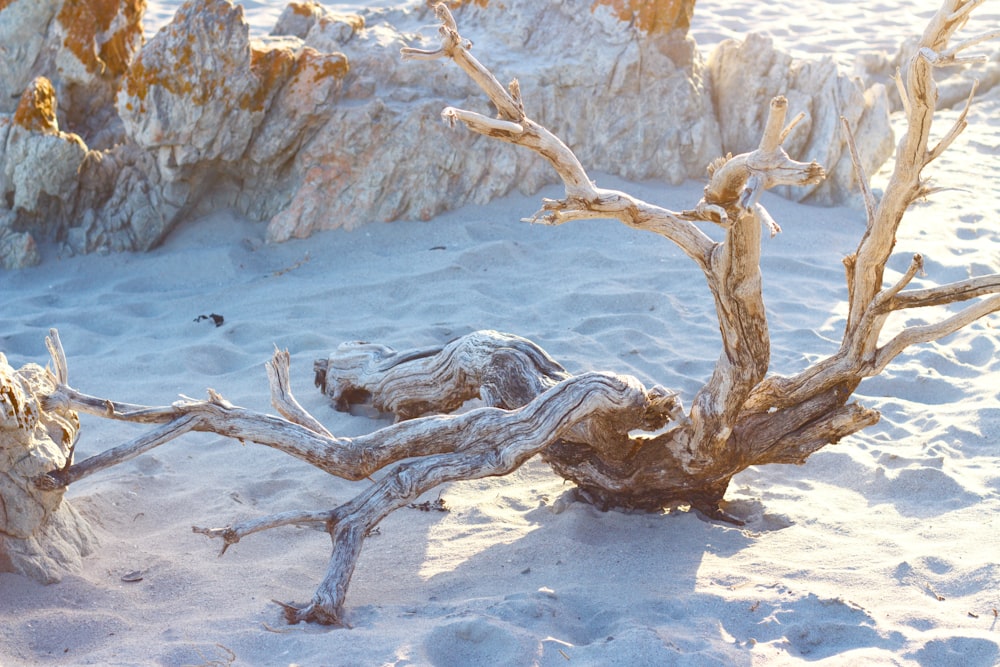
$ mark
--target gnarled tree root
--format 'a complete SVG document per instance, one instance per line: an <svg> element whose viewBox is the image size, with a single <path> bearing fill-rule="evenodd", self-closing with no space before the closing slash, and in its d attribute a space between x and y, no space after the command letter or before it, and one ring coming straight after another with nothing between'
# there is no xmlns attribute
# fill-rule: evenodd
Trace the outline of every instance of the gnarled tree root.
<svg viewBox="0 0 1000 667"><path fill-rule="evenodd" d="M310 605L300 609L284 604L288 620L343 624L343 603L364 538L388 514L442 483L510 473L547 446L574 433L617 434L617 441L626 443L629 430L662 428L678 407L675 396L657 389L648 390L633 377L592 372L560 380L515 409L485 406L457 415L436 415L407 420L356 438L338 438L310 428L313 418L300 407L288 389L288 354L277 350L268 368L274 404L288 419L257 413L233 405L211 390L208 401L182 400L170 406L153 407L121 403L85 395L60 382L43 400L49 407L80 411L123 421L156 424L156 428L130 442L70 466L55 470L34 479L38 488L57 489L110 466L128 460L189 431L207 431L278 449L339 477L356 480L385 468L384 476L352 500L330 511L292 512L257 519L223 528L193 528L196 532L224 540L223 551L249 533L290 524L324 524L334 543L330 563ZM55 329L48 339L58 377L66 378L65 357ZM503 382L486 382L501 394L510 390Z"/></svg>

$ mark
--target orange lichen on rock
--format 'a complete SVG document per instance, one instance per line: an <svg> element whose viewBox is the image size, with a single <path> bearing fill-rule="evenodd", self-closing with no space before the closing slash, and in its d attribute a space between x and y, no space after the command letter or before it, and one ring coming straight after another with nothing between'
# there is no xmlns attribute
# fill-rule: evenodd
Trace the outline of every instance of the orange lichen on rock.
<svg viewBox="0 0 1000 667"><path fill-rule="evenodd" d="M50 81L44 77L36 77L31 84L21 95L13 120L15 124L30 130L56 135L59 131L56 113L57 109L56 93Z"/></svg>
<svg viewBox="0 0 1000 667"><path fill-rule="evenodd" d="M145 7L145 0L75 0L64 2L56 19L66 34L63 45L79 58L89 73L96 72L114 77L122 75L127 69L133 53L142 40L141 18ZM125 21L116 20L121 15Z"/></svg>
<svg viewBox="0 0 1000 667"><path fill-rule="evenodd" d="M314 70L311 82L314 83L326 78L343 79L351 69L346 55L337 52L331 53L321 53L307 46L302 50L297 67L303 70L307 68Z"/></svg>
<svg viewBox="0 0 1000 667"><path fill-rule="evenodd" d="M173 59L170 68L156 65L148 67L143 60L143 52L131 63L124 80L123 88L128 95L137 99L141 102L145 100L150 88L160 87L174 95L189 97L194 105L203 105L220 91L226 89L226 80L214 72L204 71L196 72L194 50L191 45L192 37L182 47L170 49Z"/></svg>
<svg viewBox="0 0 1000 667"><path fill-rule="evenodd" d="M365 29L366 25L364 17L358 14L342 13L331 14L326 12L320 17L319 21L321 25L328 25L332 23L343 23L349 25L353 33L358 33Z"/></svg>
<svg viewBox="0 0 1000 667"><path fill-rule="evenodd" d="M321 53L310 47L304 47L297 57L290 49L276 48L265 50L252 49L251 69L260 82L253 94L245 96L240 102L241 108L256 111L262 110L269 97L291 77L301 80L306 80L310 86L325 78L342 79L346 76L350 69L347 57L341 53Z"/></svg>
<svg viewBox="0 0 1000 667"><path fill-rule="evenodd" d="M469 5L469 4L484 8L488 5L489 0L426 0L426 5L432 7L441 4L445 4L450 9L456 9L464 5Z"/></svg>
<svg viewBox="0 0 1000 667"><path fill-rule="evenodd" d="M666 33L679 29L687 33L695 4L695 0L595 0L591 8L592 13L598 6L609 6L621 21L635 24L641 30L647 33Z"/></svg>
<svg viewBox="0 0 1000 667"><path fill-rule="evenodd" d="M313 0L308 0L305 2L290 2L287 7L294 13L299 15L308 17L313 16L318 12L319 4Z"/></svg>
<svg viewBox="0 0 1000 667"><path fill-rule="evenodd" d="M271 93L285 82L291 74L296 64L295 54L291 49L283 48L274 48L265 50L251 49L251 70L258 78L259 84L255 90L240 100L241 108L256 111L262 110Z"/></svg>
<svg viewBox="0 0 1000 667"><path fill-rule="evenodd" d="M147 68L140 57L130 67L124 82L124 89L129 96L136 98L141 102L145 101L147 95L150 88L158 86L174 94L192 96L194 104L203 104L207 98L207 94L193 95L195 88L190 78L165 72L158 68Z"/></svg>
<svg viewBox="0 0 1000 667"><path fill-rule="evenodd" d="M121 104L128 110L138 100L140 113L151 90L158 89L176 97L181 97L194 106L203 106L213 100L234 100L245 108L253 102L247 99L246 89L251 84L246 76L250 71L255 54L248 42L248 31L241 6L232 4L226 0L205 0L201 3L185 3L178 9L171 23L146 44L130 65L121 84L120 93L131 99ZM268 65L260 64L262 70L280 68L280 58Z"/></svg>

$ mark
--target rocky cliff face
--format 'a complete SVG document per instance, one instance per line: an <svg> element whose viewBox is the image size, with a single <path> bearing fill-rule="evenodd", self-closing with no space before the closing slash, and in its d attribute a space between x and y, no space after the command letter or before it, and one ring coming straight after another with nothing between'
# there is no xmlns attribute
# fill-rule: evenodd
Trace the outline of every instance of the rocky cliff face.
<svg viewBox="0 0 1000 667"><path fill-rule="evenodd" d="M226 206L267 224L267 238L276 241L378 220L428 219L440 211L470 203L483 203L516 189L529 194L556 178L534 154L442 124L439 113L447 105L487 111L488 103L450 62L401 62L399 47L436 44L433 14L425 4L355 16L338 15L309 0L291 1L268 38L251 38L241 7L228 0L188 0L169 25L140 45L142 0L0 0L0 45L18 61L4 57L0 78L25 109L0 107L0 259L7 268L37 262L36 240L55 239L71 252L153 248L184 217ZM871 165L881 164L889 128L883 94L865 90L827 64L796 64L757 38L722 47L707 66L685 32L693 3L683 0L634 3L629 0L597 0L584 7L524 0L451 2L463 32L483 49L477 56L500 77L518 77L528 114L560 135L588 168L636 179L661 179L671 184L703 176L706 165L721 153L742 151L760 135L767 96L781 92L810 115L794 136L804 159L818 159L832 168L833 180L817 190L791 194L831 204L850 196L853 178L835 119L844 114L858 127ZM27 26L50 26L37 36Z"/></svg>

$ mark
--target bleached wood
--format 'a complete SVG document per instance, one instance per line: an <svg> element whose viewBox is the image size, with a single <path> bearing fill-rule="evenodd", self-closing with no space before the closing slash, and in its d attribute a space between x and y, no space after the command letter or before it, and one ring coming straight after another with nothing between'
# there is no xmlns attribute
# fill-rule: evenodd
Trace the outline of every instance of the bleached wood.
<svg viewBox="0 0 1000 667"><path fill-rule="evenodd" d="M936 96L933 67L963 61L956 55L994 32L947 45L980 0L946 0L925 30L915 56L897 79L909 129L899 143L894 171L879 201L868 186L848 127L848 141L866 202L867 227L855 253L845 259L849 305L843 340L837 351L791 377L767 376L770 348L759 263L762 226L775 233L779 227L759 201L762 192L773 185L814 183L824 175L821 165L792 160L780 146L801 116L786 124L787 100L775 97L757 150L713 161L702 200L690 211L674 212L594 184L573 152L556 136L527 117L517 81L506 88L472 55L447 7L438 5L442 42L437 50L403 49L404 57L420 60L452 59L484 92L498 111L498 119L449 107L444 115L476 132L525 147L546 158L564 182L565 198L546 201L534 220L552 225L595 217L612 218L671 240L701 268L715 303L722 345L715 368L686 411L677 393L658 386L647 389L632 377L595 373L572 376L532 341L509 334L480 330L444 345L400 352L372 343L347 343L314 365L316 383L341 411L361 402L396 416L397 423L358 438L335 437L297 402L289 388L289 353L277 351L267 367L272 402L283 418L235 407L212 389L204 402L185 398L169 406L142 406L88 396L69 387L66 359L55 329L47 341L58 384L42 405L156 426L133 441L35 480L36 484L56 489L165 443L188 431L208 431L278 449L344 479L360 480L381 469L384 474L353 499L331 510L288 512L195 531L223 541L222 552L248 534L288 525L323 525L334 543L327 571L311 602L303 607L282 603L288 620L345 625L344 603L363 540L384 516L444 482L510 473L531 456L540 455L556 473L577 484L580 496L599 506L652 509L684 502L714 518L735 521L720 504L733 475L753 464L800 463L815 451L878 421L878 412L848 401L861 379L878 373L909 346L941 338L1000 308L1000 275L984 276L937 287L906 289L924 264L919 254L895 283L885 287L884 270L907 206L929 192L920 171L947 149L965 126L967 109L934 149L927 149ZM888 319L900 310L973 301L935 323L906 327L881 347L878 340ZM724 228L724 239L716 243L694 223L711 222ZM471 399L478 399L486 406L448 415Z"/></svg>
<svg viewBox="0 0 1000 667"><path fill-rule="evenodd" d="M854 135L846 118L841 115L841 122L846 136L853 167L858 177L859 184L861 188L866 212L866 221L870 226L875 220L878 203L871 188L869 178L861 162L860 152L857 147Z"/></svg>
<svg viewBox="0 0 1000 667"><path fill-rule="evenodd" d="M620 220L631 226L652 231L670 238L689 256L702 264L712 245L711 239L678 214L646 203L623 193L596 187L575 155L560 139L525 115L518 84L514 81L508 90L503 88L491 72L470 53L471 44L460 36L453 17L445 4L438 4L434 10L442 24L440 31L442 42L438 49L430 51L406 47L400 50L404 58L430 59L447 57L460 67L484 92L498 111L499 119L489 119L480 114L449 107L443 112L450 121L458 120L466 124L473 131L533 150L548 161L559 175L565 186L566 196L557 208L545 208L535 214L531 221L549 224L561 224L570 220L594 217L595 211Z"/></svg>
<svg viewBox="0 0 1000 667"><path fill-rule="evenodd" d="M983 296L1000 293L1000 275L994 274L929 288L910 290L894 296L885 306L893 310L900 310L906 308L926 307L949 304Z"/></svg>
<svg viewBox="0 0 1000 667"><path fill-rule="evenodd" d="M448 481L508 473L556 439L572 436L627 444L628 432L634 429L660 430L678 409L676 395L656 388L648 390L632 377L593 373L571 377L529 341L511 336L478 336L444 352L481 361L480 390L486 401L494 406L520 400L526 392L538 394L532 400L511 410L488 406L457 415L438 415L404 421L357 438L334 438L306 425L236 407L212 391L207 401L181 400L170 406L154 407L121 403L86 395L60 383L47 399L51 406L93 413L110 419L160 425L131 442L34 480L37 486L56 489L163 444L190 430L213 432L243 441L266 445L300 458L331 474L356 481L403 459L415 459L388 470L383 477L353 500L328 512L293 512L250 520L225 528L195 528L196 532L224 540L223 552L242 537L266 529L293 524L326 522L335 544L330 567L311 604L300 610L284 604L290 623L305 620L342 625L343 602L363 539L383 517L435 486ZM277 349L269 367L272 395L291 415L309 424L313 418L298 405L287 383L288 354ZM66 359L57 335L52 333L50 351L57 366ZM524 382L526 363L540 372L535 382ZM412 363L427 357L408 353L403 359Z"/></svg>
<svg viewBox="0 0 1000 667"><path fill-rule="evenodd" d="M1000 311L1000 296L992 296L991 298L980 301L939 322L929 324L912 326L902 331L894 337L879 350L873 364L871 375L879 373L897 356L907 348L919 343L925 343L938 340L959 330L979 319L994 312Z"/></svg>
<svg viewBox="0 0 1000 667"><path fill-rule="evenodd" d="M199 419L199 415L183 415L129 442L103 452L66 468L52 471L34 480L35 486L46 491L65 487L92 474L129 460L149 451L192 430Z"/></svg>
<svg viewBox="0 0 1000 667"><path fill-rule="evenodd" d="M281 351L276 349L271 361L266 364L266 369L270 387L272 404L283 417L318 434L332 439L334 436L320 422L301 406L295 398L291 390L289 373L290 363L290 356L287 350Z"/></svg>
<svg viewBox="0 0 1000 667"><path fill-rule="evenodd" d="M902 75L900 68L897 68L893 77L894 84L900 97L904 113L908 118L911 112L909 97Z"/></svg>
<svg viewBox="0 0 1000 667"><path fill-rule="evenodd" d="M454 127L455 121L460 121L478 133L498 138L515 137L524 133L524 127L519 123L487 117L480 114L451 107L446 107L440 115Z"/></svg>
<svg viewBox="0 0 1000 667"><path fill-rule="evenodd" d="M925 165L938 158L953 142L967 126L967 115L975 95L978 89L978 80L974 80L964 106L957 119L948 132L928 154L924 163Z"/></svg>
<svg viewBox="0 0 1000 667"><path fill-rule="evenodd" d="M945 0L921 37L916 55L910 59L905 71L899 78L907 119L907 131L897 146L895 165L876 213L876 218L866 232L853 258L847 331L856 328L865 309L881 288L883 269L893 248L898 227L908 206L925 193L920 172L936 154L927 150L937 97L933 71L937 54L946 51L955 31L964 25L975 3L962 0ZM962 130L960 122L950 135L949 143ZM960 43L956 46L967 49L973 45Z"/></svg>
<svg viewBox="0 0 1000 667"><path fill-rule="evenodd" d="M325 576L309 604L302 608L286 607L286 618L292 623L308 620L341 626L344 598L365 537L388 513L411 502L427 491L446 482L507 474L571 430L575 423L607 413L618 428L625 429L620 435L624 442L628 429L663 425L664 405L656 399L651 400L645 389L632 378L590 373L563 381L521 408L510 412L486 407L475 412L475 422L461 432L468 443L454 452L422 457L400 465L354 499L334 510L330 523L333 542L333 553Z"/></svg>
<svg viewBox="0 0 1000 667"><path fill-rule="evenodd" d="M801 112L787 124L787 125L781 133L778 139L778 146L782 145L787 137L791 132L800 122L806 118L806 112Z"/></svg>
<svg viewBox="0 0 1000 667"><path fill-rule="evenodd" d="M938 59L935 64L943 65L946 64L964 64L982 62L987 60L986 56L979 56L961 59L956 57L958 53L969 48L976 46L985 42L1000 38L1000 30L992 30L961 41L938 54Z"/></svg>
<svg viewBox="0 0 1000 667"><path fill-rule="evenodd" d="M295 510L243 521L223 528L211 528L192 526L192 532L223 540L223 545L218 556L223 556L230 546L239 542L242 538L254 533L283 526L309 524L327 524L333 517L333 512L328 510L324 511L301 511Z"/></svg>
<svg viewBox="0 0 1000 667"><path fill-rule="evenodd" d="M757 150L726 159L724 163L712 170L709 183L706 187L704 201L710 205L726 206L738 199L741 207L747 209L756 204L761 192L777 185L804 185L816 183L826 177L823 168L815 162L805 163L792 160L781 147L781 143L791 130L802 118L801 114L786 127L784 122L787 109L787 100L781 96L772 99L764 132Z"/></svg>
<svg viewBox="0 0 1000 667"><path fill-rule="evenodd" d="M904 283L896 288L883 289L884 270L895 244L896 233L906 210L912 202L933 192L923 180L922 171L952 143L964 128L971 95L959 117L935 148L928 148L937 94L933 73L936 64L948 64L932 54L948 51L948 43L977 3L958 0L945 0L921 37L918 50L903 73L897 73L897 83L904 105L908 128L898 145L893 173L873 213L869 211L869 222L856 252L845 258L849 299L849 312L841 347L835 354L788 378L768 378L755 391L747 407L757 411L769 405L791 405L839 384L852 390L860 380L883 370L886 363L911 345L938 339L974 320L999 310L992 298L973 305L938 324L920 326L911 333L903 332L885 348L879 349L878 338L892 310L929 305L943 305L998 293L998 277L994 275L925 290L900 291L912 276L908 270ZM974 44L959 42L959 51Z"/></svg>
<svg viewBox="0 0 1000 667"><path fill-rule="evenodd" d="M502 387L497 384L505 377L532 378L537 393L571 376L537 345L522 337L491 331L479 331L462 337L440 347L426 348L399 353L383 345L355 342L341 344L328 358L316 361L314 365L315 382L339 410L346 411L352 403L362 402L368 397L373 398L372 407L382 412L390 413L402 420L426 414L451 412L470 399L481 398L489 405L497 407L518 407L504 400ZM504 374L497 371L500 363L518 367Z"/></svg>
<svg viewBox="0 0 1000 667"><path fill-rule="evenodd" d="M49 334L45 340L46 347L49 352L52 363L52 371L59 383L64 384L68 384L68 367L67 360L56 328L49 328Z"/></svg>
<svg viewBox="0 0 1000 667"><path fill-rule="evenodd" d="M878 414L863 409L842 407L861 378L877 372L878 336L891 312L909 301L902 291L919 269L915 265L896 285L883 290L882 275L904 212L913 200L928 193L919 171L960 133L965 114L934 152L926 150L935 96L931 65L942 62L979 39L948 49L947 42L972 9L967 4L945 1L922 38L922 46L945 53L944 59L918 53L898 82L912 129L901 142L895 171L881 201L876 201L863 170L858 168L869 224L857 252L846 260L850 301L849 321L840 351L794 377L762 379L768 362L766 323L759 294L759 237L751 231L750 219L775 231L777 226L757 200L764 189L779 183L809 184L823 177L820 165L793 161L779 148L794 123L784 125L785 101L775 98L757 151L724 158L712 164L704 198L691 212L654 212L639 225L628 219L634 209L627 194L599 199L573 198L546 202L536 219L559 224L577 219L607 216L647 229L668 220L666 237L676 241L672 217L716 222L727 229L726 241L691 253L691 244L677 242L703 269L717 304L724 351L710 380L695 399L685 425L652 440L674 460L674 465L658 465L651 459L648 465L689 480L652 480L637 468L602 468L584 455L563 466L551 446L544 454L560 472L587 488L589 477L608 499L642 496L639 487L659 485L664 500L674 492L695 494L699 474L707 486L724 471L751 461L784 460L780 450L798 439L788 433L806 433L805 440L819 444L825 429L831 442L873 422ZM934 292L935 299L948 302L994 292L991 280ZM952 327L961 320L993 310L991 302L972 306L961 316L947 320ZM948 330L943 324L896 340L901 344ZM748 448L745 456L731 450L735 430ZM749 444L750 423L760 432L763 443ZM555 153L547 156L561 175L567 168ZM459 48L448 53L461 67L466 54ZM509 135L503 139L537 150L537 146ZM637 441L632 451L641 453L649 440ZM730 458L724 466L702 462ZM861 166L848 131L855 164ZM457 28L447 15L449 28L457 35ZM491 99L500 89L485 90ZM566 161L578 173L577 161Z"/></svg>

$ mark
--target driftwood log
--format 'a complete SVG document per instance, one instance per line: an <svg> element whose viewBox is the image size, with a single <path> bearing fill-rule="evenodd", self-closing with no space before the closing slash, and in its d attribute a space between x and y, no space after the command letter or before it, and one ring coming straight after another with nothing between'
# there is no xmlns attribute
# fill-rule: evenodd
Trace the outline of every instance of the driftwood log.
<svg viewBox="0 0 1000 667"><path fill-rule="evenodd" d="M210 391L208 401L184 400L162 408L131 405L85 395L66 385L66 363L56 331L48 337L58 383L44 401L45 410L88 412L109 418L157 425L149 433L105 453L35 478L38 487L53 490L151 449L189 431L207 431L276 448L342 478L357 480L383 469L381 478L352 500L334 509L284 513L219 528L194 528L223 542L223 552L248 534L278 526L310 523L325 526L334 544L329 567L310 604L302 608L284 605L287 620L343 625L346 592L365 536L383 517L442 482L508 474L537 453L561 476L576 483L583 498L600 506L655 510L683 502L715 519L732 520L719 506L731 477L750 465L803 462L814 451L878 421L879 413L848 401L860 381L879 372L908 346L941 338L1000 308L1000 274L926 289L904 289L922 266L918 255L898 282L885 287L883 273L906 207L931 192L920 174L965 128L965 113L937 145L928 146L936 96L933 69L966 61L959 53L999 32L951 42L979 1L945 0L923 35L915 55L897 81L910 127L897 148L895 171L879 200L857 162L867 213L867 228L856 251L845 259L850 311L839 350L789 378L769 375L769 340L759 264L762 230L780 231L759 201L760 193L777 184L808 184L824 177L820 165L791 160L780 145L797 119L786 125L786 101L774 98L758 149L712 163L703 199L689 211L674 212L595 185L567 145L526 116L516 80L506 89L472 56L447 7L437 6L442 44L436 51L404 49L404 58L452 60L481 87L497 110L497 118L447 107L444 119L534 151L548 160L565 183L565 198L547 201L531 221L555 225L586 218L612 218L671 240L701 268L714 298L723 346L713 373L685 410L677 394L660 387L647 388L632 377L595 373L572 376L533 342L508 334L480 331L439 347L398 352L381 345L349 343L315 364L316 382L341 410L365 401L398 418L394 425L357 438L336 438L298 404L290 392L288 352L277 352L267 366L273 404L282 417L246 411ZM879 333L897 310L970 301L939 322L908 327L880 345ZM697 224L715 224L724 228L724 240L714 242ZM473 397L486 405L458 415L448 414Z"/></svg>

